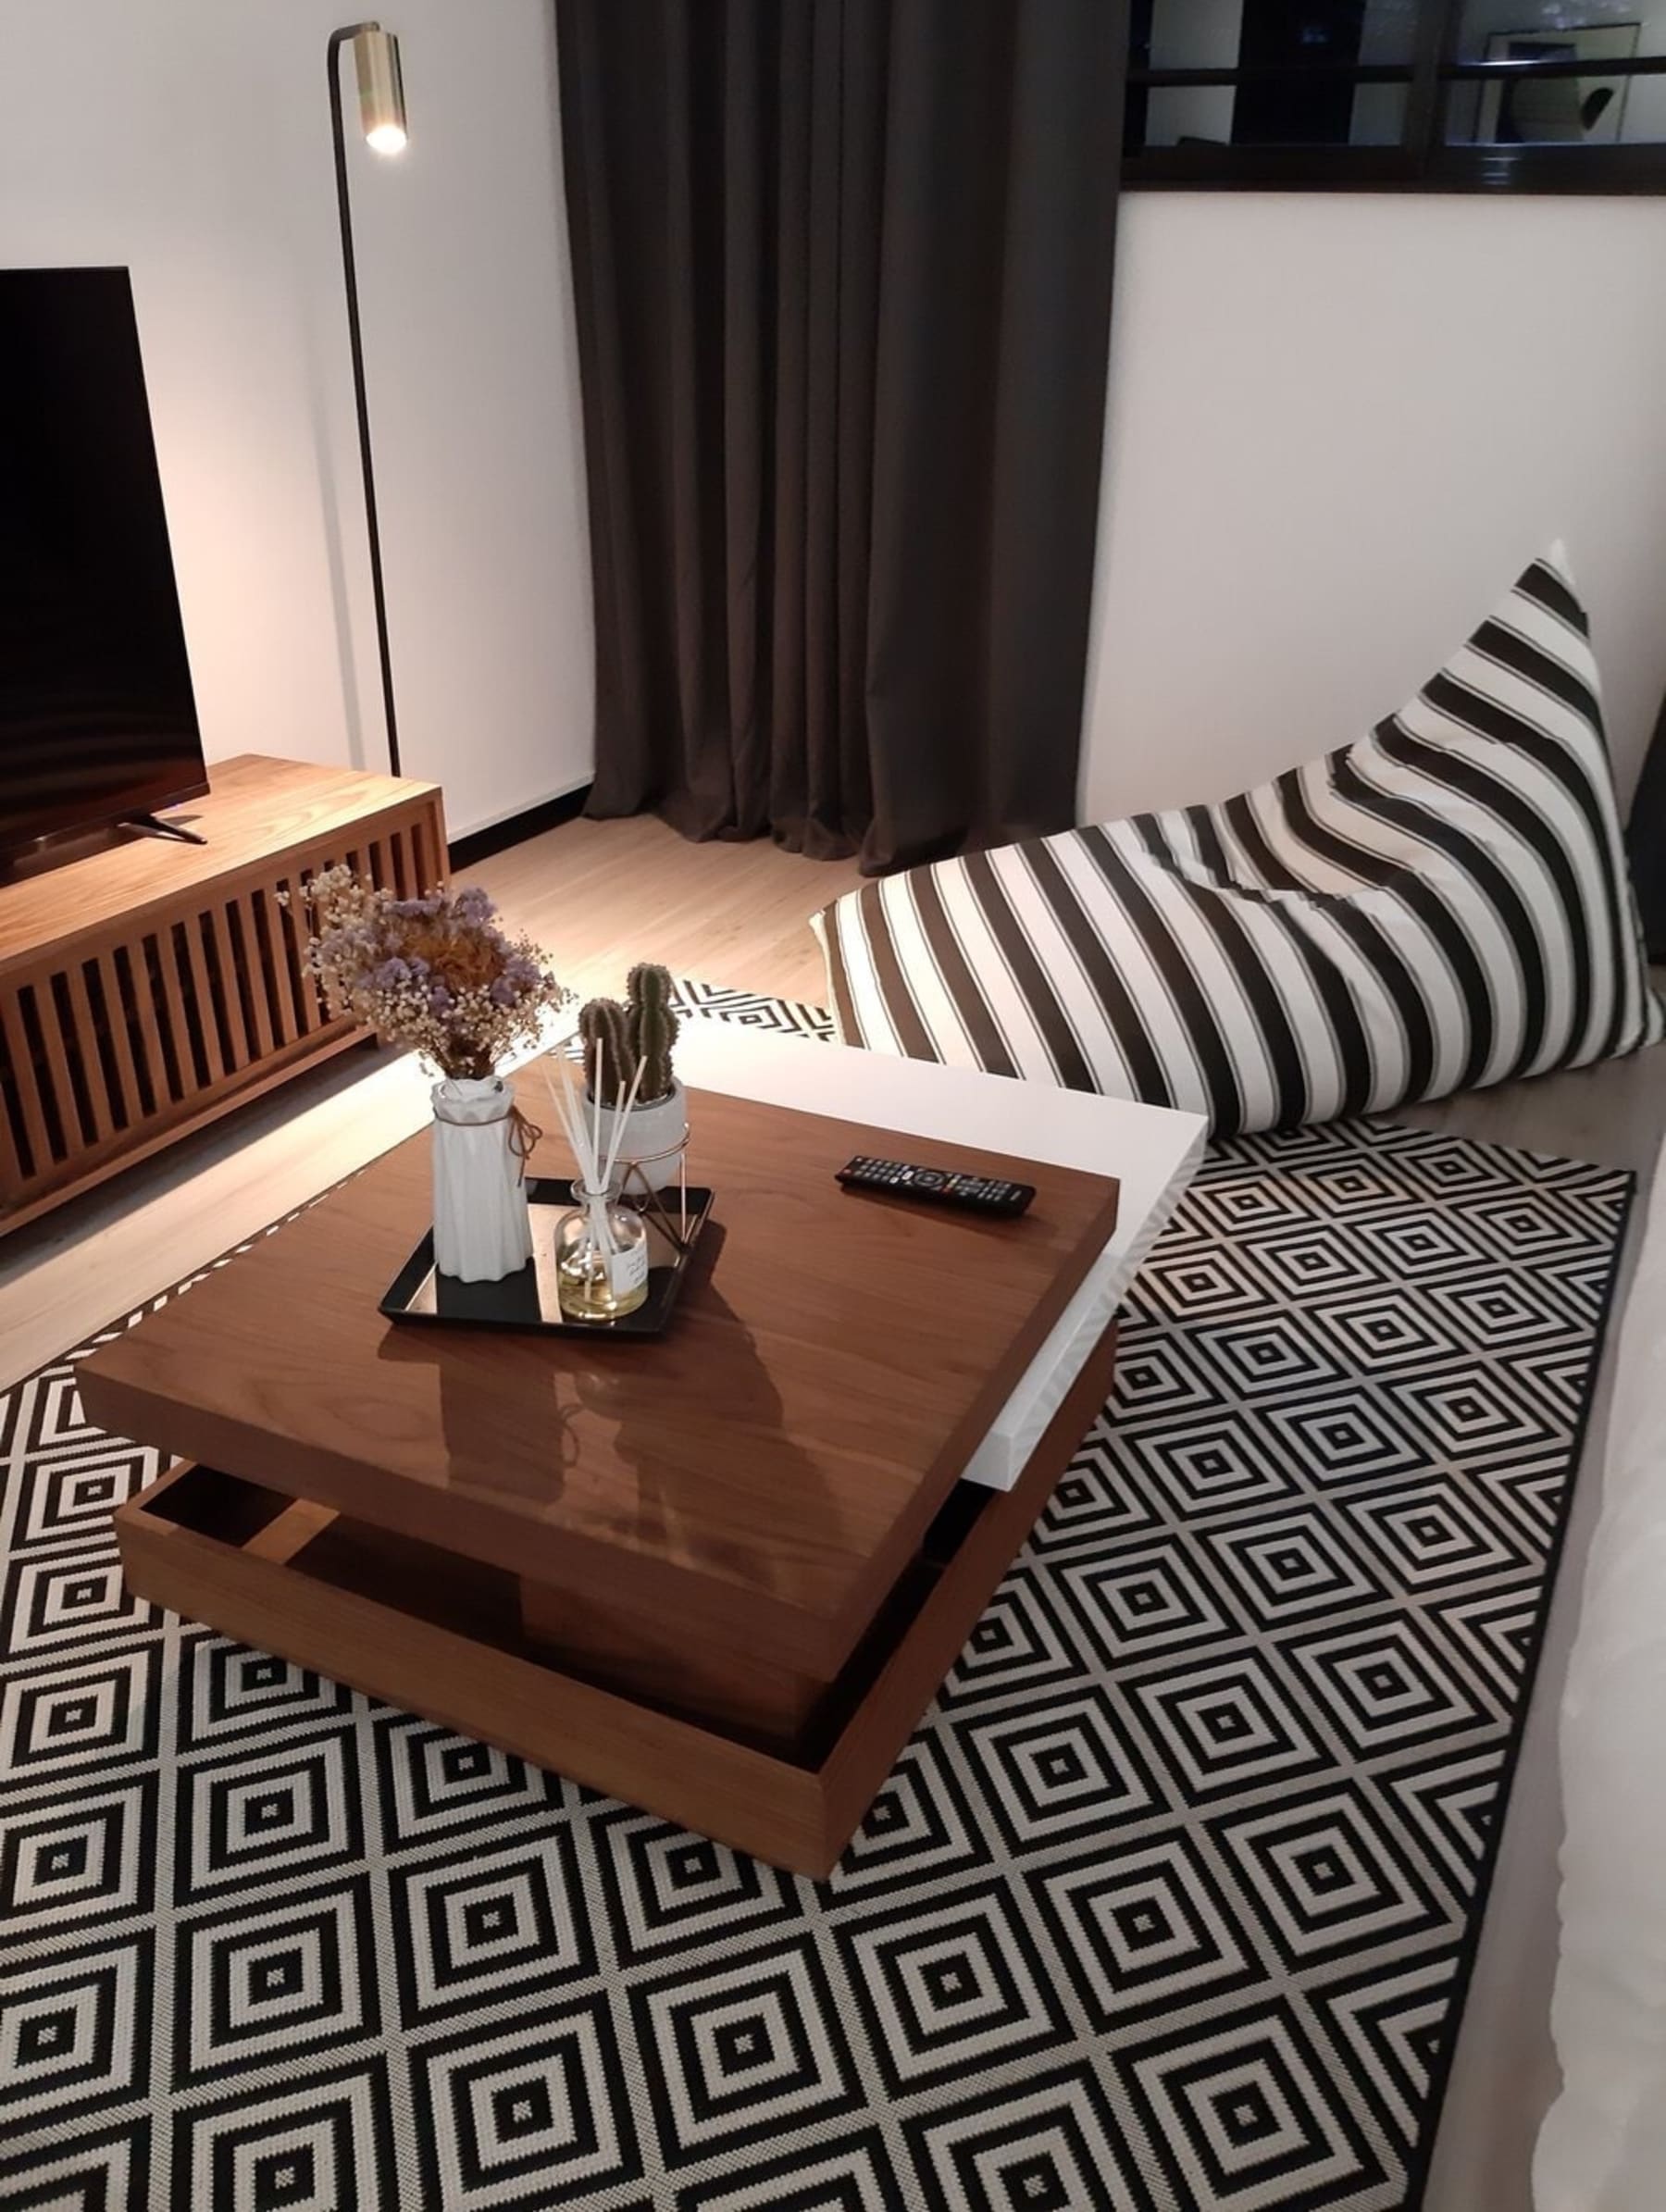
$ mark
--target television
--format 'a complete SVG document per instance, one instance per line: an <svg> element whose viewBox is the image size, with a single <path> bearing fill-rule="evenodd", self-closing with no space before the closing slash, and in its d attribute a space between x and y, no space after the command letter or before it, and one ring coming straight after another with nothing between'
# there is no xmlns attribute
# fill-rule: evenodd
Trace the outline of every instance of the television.
<svg viewBox="0 0 1666 2212"><path fill-rule="evenodd" d="M0 270L0 853L46 838L142 816L208 789L128 272L119 267Z"/></svg>

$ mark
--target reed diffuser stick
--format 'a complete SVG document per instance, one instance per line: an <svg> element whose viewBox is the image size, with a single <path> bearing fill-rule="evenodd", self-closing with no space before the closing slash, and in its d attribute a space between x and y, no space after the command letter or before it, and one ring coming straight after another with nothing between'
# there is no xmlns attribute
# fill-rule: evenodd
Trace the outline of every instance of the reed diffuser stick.
<svg viewBox="0 0 1666 2212"><path fill-rule="evenodd" d="M592 1080L592 1119L593 1163L599 1166L602 1156L601 1125L603 1059L601 1044L598 1040L594 1063L594 1073Z"/></svg>
<svg viewBox="0 0 1666 2212"><path fill-rule="evenodd" d="M553 1071L548 1057L541 1063L547 1086L569 1146L573 1152L580 1181L590 1188L594 1167L589 1136L584 1125L581 1106L577 1100L564 1063L557 1063Z"/></svg>
<svg viewBox="0 0 1666 2212"><path fill-rule="evenodd" d="M647 1062L645 1055L639 1058L629 1090L621 1112L615 1113L614 1128L603 1176L603 1187L610 1190L619 1150L629 1115L635 1106Z"/></svg>
<svg viewBox="0 0 1666 2212"><path fill-rule="evenodd" d="M546 1076L562 1119L579 1172L574 1196L581 1197L591 1233L600 1249L610 1263L619 1249L609 1219L605 1185L601 1174L599 1127L595 1122L587 1129L581 1096L576 1093L565 1062L559 1063L559 1080L550 1074L546 1058Z"/></svg>

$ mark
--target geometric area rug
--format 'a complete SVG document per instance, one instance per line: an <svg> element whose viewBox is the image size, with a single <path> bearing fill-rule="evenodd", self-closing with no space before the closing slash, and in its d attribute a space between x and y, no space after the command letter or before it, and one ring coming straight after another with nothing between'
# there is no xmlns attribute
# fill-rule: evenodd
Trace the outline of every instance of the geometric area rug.
<svg viewBox="0 0 1666 2212"><path fill-rule="evenodd" d="M104 2212L1401 2212L1420 2198L1566 1519L1632 1189L1627 1174L1372 1121L1237 1139L1213 1149L1124 1311L1115 1391L832 1879L798 1880L129 1597L116 1565L108 1512L156 1472L155 1459L82 1420L71 1351L0 1399L0 2207ZM694 986L703 1011L818 1038L819 1012Z"/></svg>

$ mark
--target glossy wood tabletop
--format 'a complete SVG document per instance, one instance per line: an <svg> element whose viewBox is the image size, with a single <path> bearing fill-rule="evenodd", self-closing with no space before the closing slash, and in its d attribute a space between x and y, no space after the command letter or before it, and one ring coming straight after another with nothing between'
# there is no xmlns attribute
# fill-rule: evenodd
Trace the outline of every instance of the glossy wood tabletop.
<svg viewBox="0 0 1666 2212"><path fill-rule="evenodd" d="M920 1145L863 1125L709 1094L693 1094L690 1175L716 1189L715 1225L670 1332L659 1341L608 1341L402 1328L382 1320L376 1304L429 1220L429 1137L404 1143L304 1215L86 1360L79 1372L89 1417L103 1426L551 1585L596 1596L674 1636L679 1631L827 1677L842 1663L1114 1225L1117 1187L1113 1179L965 1150L952 1163L1035 1182L1035 1206L1017 1223L844 1195L832 1172L857 1151L915 1157ZM570 1173L564 1148L546 1137L532 1162L536 1173ZM533 1071L520 1078L524 1104L542 1123L554 1119Z"/></svg>

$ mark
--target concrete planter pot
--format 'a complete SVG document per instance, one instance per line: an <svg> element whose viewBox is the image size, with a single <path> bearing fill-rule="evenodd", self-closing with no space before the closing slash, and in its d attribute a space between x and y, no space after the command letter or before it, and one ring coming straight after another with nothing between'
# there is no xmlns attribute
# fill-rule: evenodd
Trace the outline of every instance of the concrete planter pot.
<svg viewBox="0 0 1666 2212"><path fill-rule="evenodd" d="M651 1188L661 1190L677 1183L688 1136L686 1099L682 1083L674 1079L673 1087L664 1099L646 1105L639 1103L630 1112L620 1142L615 1170L615 1183L633 1166ZM619 1116L615 1110L603 1107L600 1113L602 1151L605 1158Z"/></svg>

